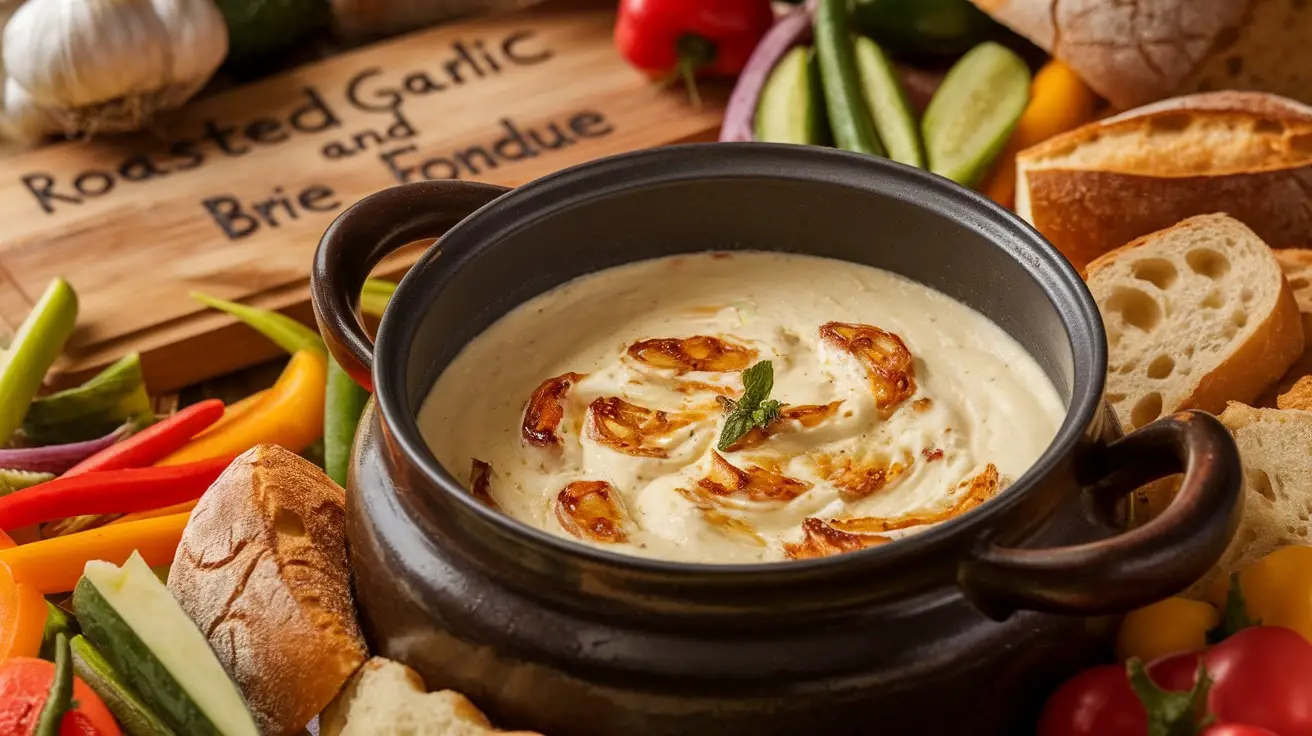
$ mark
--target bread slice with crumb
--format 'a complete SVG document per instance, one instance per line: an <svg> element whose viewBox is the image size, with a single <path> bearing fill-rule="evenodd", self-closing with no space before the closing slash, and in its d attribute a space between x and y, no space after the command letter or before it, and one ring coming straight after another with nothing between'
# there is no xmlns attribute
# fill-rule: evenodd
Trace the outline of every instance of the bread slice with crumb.
<svg viewBox="0 0 1312 736"><path fill-rule="evenodd" d="M1312 544L1312 449L1312 411L1262 409L1232 402L1218 418L1231 432L1238 446L1244 469L1244 509L1240 528L1224 555L1211 572L1190 590L1192 594L1200 596L1225 584L1229 575L1282 546Z"/></svg>
<svg viewBox="0 0 1312 736"><path fill-rule="evenodd" d="M1195 408L1219 414L1229 401L1251 403L1278 380L1304 351L1304 336L1300 315L1292 292L1271 249L1246 226L1225 214L1195 216L1164 230L1144 236L1093 261L1088 268L1087 281L1106 325L1109 345L1108 398L1126 430L1133 430L1173 411Z"/></svg>
<svg viewBox="0 0 1312 736"><path fill-rule="evenodd" d="M404 665L381 657L373 657L353 676L344 689L322 714L320 724L320 736L393 736L399 734L420 736L540 736L529 732L504 732L494 729L486 717L464 695L448 690L427 693L423 680L415 671Z"/></svg>
<svg viewBox="0 0 1312 736"><path fill-rule="evenodd" d="M1305 351L1286 372L1282 378L1256 402L1256 406L1268 408L1287 408L1279 404L1279 397L1291 391L1300 380L1312 375L1312 249L1283 249L1274 252L1290 285L1301 314L1305 338Z"/></svg>

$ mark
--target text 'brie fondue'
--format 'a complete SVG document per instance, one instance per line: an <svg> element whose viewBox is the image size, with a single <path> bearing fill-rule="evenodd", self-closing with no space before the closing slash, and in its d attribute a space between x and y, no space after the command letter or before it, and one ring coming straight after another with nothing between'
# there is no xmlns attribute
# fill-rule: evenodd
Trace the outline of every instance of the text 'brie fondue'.
<svg viewBox="0 0 1312 736"><path fill-rule="evenodd" d="M1065 410L1052 384L1024 349L986 317L936 291L875 268L810 256L750 252L679 256L636 263L575 279L516 308L471 342L441 375L420 413L420 427L438 459L481 501L534 527L612 551L686 562L725 563L811 558L876 546L964 513L986 501L1027 469L1053 440Z"/></svg>

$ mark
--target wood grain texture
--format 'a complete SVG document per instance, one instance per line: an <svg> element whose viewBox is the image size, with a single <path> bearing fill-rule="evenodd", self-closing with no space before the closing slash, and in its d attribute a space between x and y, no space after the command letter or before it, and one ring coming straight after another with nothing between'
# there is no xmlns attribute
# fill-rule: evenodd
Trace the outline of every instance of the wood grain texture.
<svg viewBox="0 0 1312 736"><path fill-rule="evenodd" d="M166 392L273 358L279 351L257 334L193 302L186 294L192 289L285 312L309 322L308 267L319 237L338 212L361 197L406 179L461 177L513 186L592 158L663 144L715 138L725 89L708 88L709 102L701 111L692 109L680 89L660 89L627 66L612 47L613 9L549 4L529 11L441 26L361 49L192 103L150 135L54 145L0 159L0 328L17 325L51 278L62 274L80 294L80 324L48 381L56 387L78 382L130 350L140 351L151 391ZM378 274L399 276L420 251L414 248L387 261ZM273 201L261 215L254 203L282 195L291 207ZM519 132L532 153L508 140L509 125ZM238 205L243 216L221 221Z"/></svg>

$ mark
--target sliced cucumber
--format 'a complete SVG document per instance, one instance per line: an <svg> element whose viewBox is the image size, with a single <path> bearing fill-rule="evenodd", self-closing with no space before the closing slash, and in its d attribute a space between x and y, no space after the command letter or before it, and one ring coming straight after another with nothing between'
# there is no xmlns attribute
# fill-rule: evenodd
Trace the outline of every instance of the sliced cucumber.
<svg viewBox="0 0 1312 736"><path fill-rule="evenodd" d="M964 185L975 184L1005 145L1029 99L1030 73L1024 61L1012 51L996 43L988 42L977 46L960 59L950 70L926 109L921 127L930 170Z"/></svg>
<svg viewBox="0 0 1312 736"><path fill-rule="evenodd" d="M73 595L74 610L87 638L140 697L173 729L184 734L235 736L258 736L257 728L235 685L228 677L203 636L144 560L135 551L122 567L101 561L88 562Z"/></svg>
<svg viewBox="0 0 1312 736"><path fill-rule="evenodd" d="M22 424L25 435L32 444L60 444L101 438L129 420L140 426L148 425L153 419L152 405L146 390L140 359L136 353L131 353L105 369L82 385L43 397L33 402Z"/></svg>
<svg viewBox="0 0 1312 736"><path fill-rule="evenodd" d="M890 159L909 165L924 168L924 162L920 134L915 115L903 89L896 69L884 51L872 39L861 37L856 40L855 53L865 99L873 117L877 133Z"/></svg>
<svg viewBox="0 0 1312 736"><path fill-rule="evenodd" d="M175 732L166 725L123 681L121 677L85 637L79 635L70 640L75 674L85 682L103 702L128 736L174 736Z"/></svg>
<svg viewBox="0 0 1312 736"><path fill-rule="evenodd" d="M810 47L799 46L786 53L771 72L762 90L755 116L755 136L758 141L815 145L821 141L818 107L823 103L815 86Z"/></svg>

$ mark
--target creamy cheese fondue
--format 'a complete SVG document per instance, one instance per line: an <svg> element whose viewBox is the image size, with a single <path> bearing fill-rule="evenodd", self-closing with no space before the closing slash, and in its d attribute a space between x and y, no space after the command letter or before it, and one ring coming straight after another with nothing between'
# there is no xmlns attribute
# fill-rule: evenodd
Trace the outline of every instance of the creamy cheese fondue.
<svg viewBox="0 0 1312 736"><path fill-rule="evenodd" d="M737 563L818 557L882 544L958 515L988 500L1035 461L1055 435L1065 410L1052 384L1022 347L987 318L941 293L882 270L835 260L788 254L748 252L686 255L636 263L579 278L517 307L472 341L440 376L419 415L420 427L437 458L478 498L529 525L597 547L635 555L700 563ZM744 394L744 383L760 383L772 371L773 383L764 406ZM722 437L726 422L747 430L741 437Z"/></svg>

